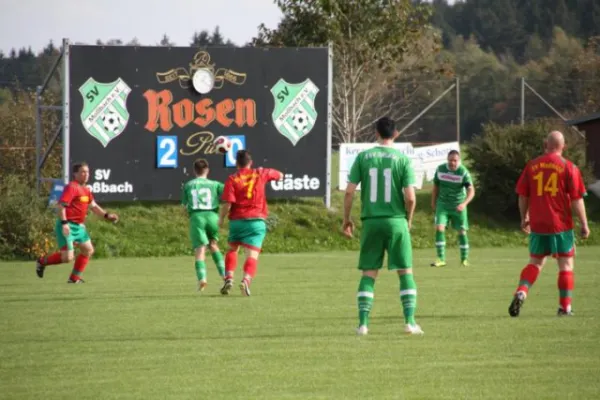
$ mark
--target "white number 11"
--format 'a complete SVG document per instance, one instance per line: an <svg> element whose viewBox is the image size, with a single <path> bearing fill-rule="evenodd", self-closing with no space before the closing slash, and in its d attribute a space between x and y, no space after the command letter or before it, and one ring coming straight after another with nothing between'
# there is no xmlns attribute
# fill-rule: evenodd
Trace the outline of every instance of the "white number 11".
<svg viewBox="0 0 600 400"><path fill-rule="evenodd" d="M379 172L377 168L369 168L370 182L370 201L373 203L377 202L378 198L378 184ZM384 182L384 203L390 203L391 199L392 173L391 168L386 168L383 170Z"/></svg>

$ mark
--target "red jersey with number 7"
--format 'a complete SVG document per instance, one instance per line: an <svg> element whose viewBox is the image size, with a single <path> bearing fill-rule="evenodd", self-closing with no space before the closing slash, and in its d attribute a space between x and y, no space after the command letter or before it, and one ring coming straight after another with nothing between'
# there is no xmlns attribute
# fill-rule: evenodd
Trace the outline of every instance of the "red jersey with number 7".
<svg viewBox="0 0 600 400"><path fill-rule="evenodd" d="M529 198L529 215L531 232L539 234L554 234L572 230L574 226L571 205L572 201L580 199L587 193L580 170L570 161L557 154L553 153L541 156L529 162L523 171L517 183L516 190L518 195Z"/></svg>
<svg viewBox="0 0 600 400"><path fill-rule="evenodd" d="M94 200L93 195L88 185L82 185L75 181L72 181L66 185L58 202L65 207L66 217L68 221L80 224L84 223L86 217L88 212L88 208Z"/></svg>
<svg viewBox="0 0 600 400"><path fill-rule="evenodd" d="M248 219L266 219L268 215L268 211L265 190L265 185L270 181L280 180L283 174L278 170L267 168L259 168L255 169L245 168L239 170L228 178L225 184L221 200L232 204L229 214L229 220Z"/></svg>

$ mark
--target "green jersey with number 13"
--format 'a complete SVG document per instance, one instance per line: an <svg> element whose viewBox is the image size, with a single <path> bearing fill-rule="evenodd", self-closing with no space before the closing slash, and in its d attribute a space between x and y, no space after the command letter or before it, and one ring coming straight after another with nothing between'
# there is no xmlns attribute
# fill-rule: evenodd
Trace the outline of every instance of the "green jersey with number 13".
<svg viewBox="0 0 600 400"><path fill-rule="evenodd" d="M406 218L406 212L403 194L403 188L415 185L415 177L413 167L410 159L399 151L393 148L385 146L378 146L359 153L350 170L348 182L361 185L361 219L376 218Z"/></svg>
<svg viewBox="0 0 600 400"><path fill-rule="evenodd" d="M199 177L191 180L185 183L182 189L181 202L187 208L188 214L197 211L218 211L220 199L223 192L224 184L217 181Z"/></svg>

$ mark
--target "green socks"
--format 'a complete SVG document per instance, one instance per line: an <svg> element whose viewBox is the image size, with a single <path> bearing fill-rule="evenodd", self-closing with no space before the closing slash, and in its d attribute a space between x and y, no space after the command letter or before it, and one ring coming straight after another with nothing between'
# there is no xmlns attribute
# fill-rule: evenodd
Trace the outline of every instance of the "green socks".
<svg viewBox="0 0 600 400"><path fill-rule="evenodd" d="M414 318L417 300L417 288L412 274L399 275L400 283L400 299L403 307L403 311L405 319L405 323L413 325L415 324L415 318Z"/></svg>
<svg viewBox="0 0 600 400"><path fill-rule="evenodd" d="M367 276L362 276L359 284L357 296L359 313L359 326L363 325L368 326L369 319L369 315L371 310L374 297L374 291L375 279Z"/></svg>
<svg viewBox="0 0 600 400"><path fill-rule="evenodd" d="M195 261L195 268L198 281L205 280L206 280L206 265L204 261Z"/></svg>
<svg viewBox="0 0 600 400"><path fill-rule="evenodd" d="M466 261L468 257L469 248L469 244L467 235L466 233L463 235L459 235L460 254L461 260L462 261Z"/></svg>
<svg viewBox="0 0 600 400"><path fill-rule="evenodd" d="M445 261L445 232L436 230L435 237L435 242L437 253L438 260Z"/></svg>
<svg viewBox="0 0 600 400"><path fill-rule="evenodd" d="M221 252L217 251L212 253L212 258L216 265L217 270L220 276L223 277L225 276L225 267L224 258Z"/></svg>

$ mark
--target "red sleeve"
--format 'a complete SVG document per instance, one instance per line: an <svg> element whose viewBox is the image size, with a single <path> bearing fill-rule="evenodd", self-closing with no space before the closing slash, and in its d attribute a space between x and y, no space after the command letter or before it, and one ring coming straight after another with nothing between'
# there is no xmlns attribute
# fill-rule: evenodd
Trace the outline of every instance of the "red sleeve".
<svg viewBox="0 0 600 400"><path fill-rule="evenodd" d="M586 194L586 190L582 175L579 169L573 164L571 164L571 182L569 182L569 195L571 200L575 200L580 199Z"/></svg>
<svg viewBox="0 0 600 400"><path fill-rule="evenodd" d="M73 185L69 183L65 187L61 196L59 200L59 203L66 206L70 205L74 198L76 194L76 193L75 189Z"/></svg>
<svg viewBox="0 0 600 400"><path fill-rule="evenodd" d="M225 183L222 196L221 195L221 200L225 202L231 203L235 203L236 199L235 196L235 192L233 182L234 181L230 178L229 177Z"/></svg>
<svg viewBox="0 0 600 400"><path fill-rule="evenodd" d="M275 169L268 168L264 168L262 171L263 176L266 182L279 180L283 178L283 173Z"/></svg>
<svg viewBox="0 0 600 400"><path fill-rule="evenodd" d="M517 183L516 188L516 193L521 196L526 197L530 197L529 176L528 172L529 168L529 164L527 164L520 177Z"/></svg>

